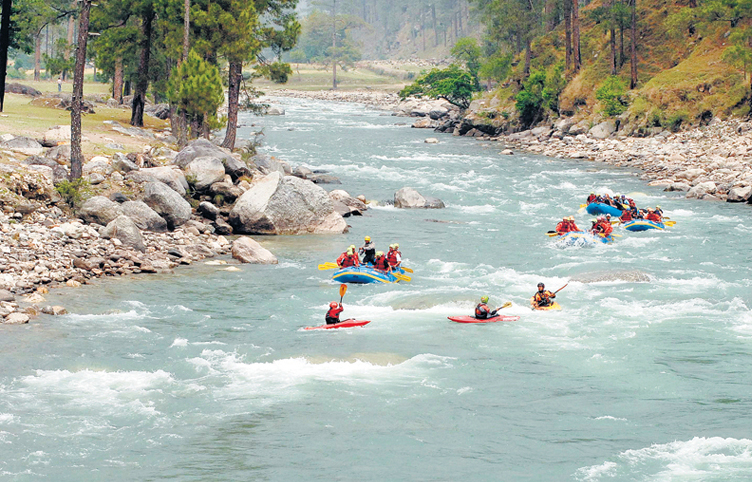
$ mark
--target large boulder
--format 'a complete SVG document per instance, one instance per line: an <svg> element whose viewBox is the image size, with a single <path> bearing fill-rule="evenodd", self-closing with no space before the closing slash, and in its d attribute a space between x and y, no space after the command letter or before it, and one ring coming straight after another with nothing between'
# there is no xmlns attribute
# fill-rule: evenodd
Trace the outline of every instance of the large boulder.
<svg viewBox="0 0 752 482"><path fill-rule="evenodd" d="M741 187L736 187L731 189L728 193L727 202L746 202L752 200L752 186L745 186Z"/></svg>
<svg viewBox="0 0 752 482"><path fill-rule="evenodd" d="M71 128L68 124L68 126L55 126L49 129L44 133L43 138L43 145L47 147L53 147L65 143L69 143L71 140Z"/></svg>
<svg viewBox="0 0 752 482"><path fill-rule="evenodd" d="M693 169L688 169L684 171L680 172L675 176L677 180L681 180L692 181L696 179L705 174L705 170L700 168L691 168Z"/></svg>
<svg viewBox="0 0 752 482"><path fill-rule="evenodd" d="M128 158L126 155L120 152L114 154L112 161L112 167L114 170L125 174L129 172L139 170L139 166Z"/></svg>
<svg viewBox="0 0 752 482"><path fill-rule="evenodd" d="M159 182L165 184L181 196L186 195L188 184L182 171L179 169L167 166L162 166L158 167L141 169L138 171L132 171L127 174L125 178L139 183L148 182Z"/></svg>
<svg viewBox="0 0 752 482"><path fill-rule="evenodd" d="M127 201L120 204L124 215L129 217L139 229L156 232L163 232L168 230L167 221L142 201Z"/></svg>
<svg viewBox="0 0 752 482"><path fill-rule="evenodd" d="M251 172L248 166L243 161L239 160L221 148L204 139L198 139L191 142L175 156L173 163L183 168L198 158L205 157L210 157L218 159L224 167L226 173L230 175L235 180L242 176L250 176Z"/></svg>
<svg viewBox="0 0 752 482"><path fill-rule="evenodd" d="M687 198L693 198L702 199L706 195L712 195L716 193L717 187L715 182L711 181L705 181L707 182L702 182L696 185L689 190L686 195Z"/></svg>
<svg viewBox="0 0 752 482"><path fill-rule="evenodd" d="M362 215L363 211L367 210L366 204L360 200L351 196L345 190L334 190L329 193L330 198L335 202L335 208L344 218L352 215Z"/></svg>
<svg viewBox="0 0 752 482"><path fill-rule="evenodd" d="M110 161L107 157L101 156L95 156L90 160L83 165L82 170L84 175L87 176L94 173L103 175L108 177L113 171L113 169Z"/></svg>
<svg viewBox="0 0 752 482"><path fill-rule="evenodd" d="M106 225L119 216L123 215L120 205L103 196L94 196L83 203L78 211L78 216L86 222Z"/></svg>
<svg viewBox="0 0 752 482"><path fill-rule="evenodd" d="M592 137L598 139L603 139L607 138L616 131L616 123L612 120L608 120L596 125L590 129L589 134Z"/></svg>
<svg viewBox="0 0 752 482"><path fill-rule="evenodd" d="M220 159L216 157L208 156L196 158L192 161L184 168L187 180L192 184L197 191L204 191L212 184L223 180L225 175L225 169Z"/></svg>
<svg viewBox="0 0 752 482"><path fill-rule="evenodd" d="M253 157L253 162L256 167L264 174L269 174L273 172L278 172L281 176L285 176L285 172L284 168L280 162L270 156L263 154L258 154Z"/></svg>
<svg viewBox="0 0 752 482"><path fill-rule="evenodd" d="M0 143L0 148L22 154L29 155L39 155L43 153L44 149L42 145L34 139L20 136Z"/></svg>
<svg viewBox="0 0 752 482"><path fill-rule="evenodd" d="M264 248L257 242L249 237L241 236L232 243L231 253L233 257L243 263L264 264L278 264L277 258L269 251Z"/></svg>
<svg viewBox="0 0 752 482"><path fill-rule="evenodd" d="M33 156L29 156L22 162L27 165L46 166L52 169L53 181L56 184L67 179L68 172L64 167L54 160L47 157Z"/></svg>
<svg viewBox="0 0 752 482"><path fill-rule="evenodd" d="M131 247L140 251L144 252L146 248L140 231L132 219L127 216L123 215L117 217L100 230L100 237L107 239L118 239L123 245Z"/></svg>
<svg viewBox="0 0 752 482"><path fill-rule="evenodd" d="M160 182L149 182L145 184L143 201L156 212L166 220L169 229L172 229L183 224L189 220L191 215L191 207L189 203L176 192L165 184Z"/></svg>
<svg viewBox="0 0 752 482"><path fill-rule="evenodd" d="M61 164L68 164L71 156L71 148L70 144L64 144L52 148L47 152L45 157L53 160Z"/></svg>
<svg viewBox="0 0 752 482"><path fill-rule="evenodd" d="M423 208L436 209L445 207L444 203L439 199L431 197L426 197L422 195L414 189L409 187L404 187L397 191L394 196L394 205L398 208Z"/></svg>
<svg viewBox="0 0 752 482"><path fill-rule="evenodd" d="M273 172L254 183L251 188L240 197L230 213L229 220L235 232L247 234L307 234L344 233L348 226L341 215L335 212L333 204L326 191L309 181L290 176L283 177L277 172Z"/></svg>

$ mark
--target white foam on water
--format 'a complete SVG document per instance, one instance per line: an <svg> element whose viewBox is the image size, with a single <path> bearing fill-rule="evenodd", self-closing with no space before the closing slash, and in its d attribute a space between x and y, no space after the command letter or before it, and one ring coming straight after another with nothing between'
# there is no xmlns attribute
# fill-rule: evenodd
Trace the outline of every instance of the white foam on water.
<svg viewBox="0 0 752 482"><path fill-rule="evenodd" d="M93 324L90 322L103 323L115 323L125 321L131 321L144 319L145 315L134 310L130 310L130 311L118 313L92 314L73 314L65 315L64 318L67 323L78 324Z"/></svg>
<svg viewBox="0 0 752 482"><path fill-rule="evenodd" d="M151 398L173 385L175 381L170 373L160 370L152 372L138 371L118 371L114 372L99 370L84 369L79 371L57 370L37 370L35 375L21 377L13 382L17 391L35 401L37 411L66 409L71 411L88 413L92 411L118 414L125 410L145 415L157 414Z"/></svg>
<svg viewBox="0 0 752 482"><path fill-rule="evenodd" d="M623 421L628 421L626 420L628 419L624 418L609 416L599 416L601 417L597 417L593 420L604 420Z"/></svg>
<svg viewBox="0 0 752 482"><path fill-rule="evenodd" d="M306 267L303 263L301 263L290 261L287 261L280 263L275 266L276 269L283 269L292 268L296 269L303 270L307 269L307 265Z"/></svg>
<svg viewBox="0 0 752 482"><path fill-rule="evenodd" d="M4 413L0 413L0 423L9 423L13 422L14 418L15 418L13 414Z"/></svg>
<svg viewBox="0 0 752 482"><path fill-rule="evenodd" d="M602 464L578 469L574 475L579 481L596 481L617 478L628 480L652 480L663 481L686 480L704 480L708 478L715 480L748 480L752 470L752 440L715 437L696 437L688 441L676 441L664 444L655 444L647 448L625 451L618 455L615 461L607 461Z"/></svg>
<svg viewBox="0 0 752 482"><path fill-rule="evenodd" d="M447 207L460 210L465 213L477 214L481 214L492 213L496 211L496 207L492 205L486 204L485 205L475 206L461 206L451 205Z"/></svg>
<svg viewBox="0 0 752 482"><path fill-rule="evenodd" d="M187 339L183 338L176 338L170 346L169 348L178 347L184 347L188 346L189 343Z"/></svg>

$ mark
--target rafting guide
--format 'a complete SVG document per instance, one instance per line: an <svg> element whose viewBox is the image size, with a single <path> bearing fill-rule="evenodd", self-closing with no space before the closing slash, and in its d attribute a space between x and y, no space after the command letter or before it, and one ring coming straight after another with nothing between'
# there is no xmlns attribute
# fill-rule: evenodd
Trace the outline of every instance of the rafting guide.
<svg viewBox="0 0 752 482"><path fill-rule="evenodd" d="M373 264L375 260L375 255L376 251L375 244L371 240L370 236L365 236L364 241L364 245L359 248L358 252L363 255L362 261L361 261L363 265L369 264Z"/></svg>

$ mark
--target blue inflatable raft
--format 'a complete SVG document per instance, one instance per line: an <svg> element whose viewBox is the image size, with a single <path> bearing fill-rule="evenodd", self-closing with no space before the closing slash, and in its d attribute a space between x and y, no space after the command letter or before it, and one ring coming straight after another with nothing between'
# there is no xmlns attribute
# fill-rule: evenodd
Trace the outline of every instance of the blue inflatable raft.
<svg viewBox="0 0 752 482"><path fill-rule="evenodd" d="M665 230L665 224L648 220L641 220L634 220L626 222L623 226L626 230L634 232L635 231L642 231L655 229L658 230Z"/></svg>
<svg viewBox="0 0 752 482"><path fill-rule="evenodd" d="M333 274L333 279L338 282L343 283L357 283L361 284L374 283L395 283L399 281L393 274L380 271L370 266L361 266L359 267L349 267L340 269ZM401 274L405 272L400 269Z"/></svg>
<svg viewBox="0 0 752 482"><path fill-rule="evenodd" d="M592 215L609 214L614 217L619 217L623 214L621 210L604 203L590 203L586 208L587 212Z"/></svg>
<svg viewBox="0 0 752 482"><path fill-rule="evenodd" d="M594 246L600 243L607 244L614 241L614 236L602 236L582 231L575 231L566 233L557 238L556 244L561 247L580 246Z"/></svg>

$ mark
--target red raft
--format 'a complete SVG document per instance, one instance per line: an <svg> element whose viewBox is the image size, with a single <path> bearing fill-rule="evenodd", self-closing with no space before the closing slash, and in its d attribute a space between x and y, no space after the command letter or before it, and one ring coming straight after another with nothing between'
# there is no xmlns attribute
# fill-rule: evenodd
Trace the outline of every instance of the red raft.
<svg viewBox="0 0 752 482"><path fill-rule="evenodd" d="M335 324L327 324L319 326L313 327L305 327L304 330L330 329L347 328L356 327L360 327L370 323L370 321L350 319L348 319Z"/></svg>
<svg viewBox="0 0 752 482"><path fill-rule="evenodd" d="M451 316L447 318L450 320L459 323L492 323L502 321L508 322L520 320L520 316L506 316L498 315L493 317L485 319L478 319L474 317L470 316Z"/></svg>

